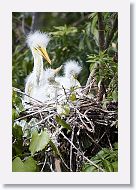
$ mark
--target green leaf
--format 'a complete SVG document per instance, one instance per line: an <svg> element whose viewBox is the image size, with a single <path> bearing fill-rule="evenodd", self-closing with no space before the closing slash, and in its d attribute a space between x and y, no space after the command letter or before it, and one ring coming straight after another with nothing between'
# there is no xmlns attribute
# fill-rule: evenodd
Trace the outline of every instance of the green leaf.
<svg viewBox="0 0 136 190"><path fill-rule="evenodd" d="M83 172L97 172L98 169L94 166L92 165L85 165L87 166L83 168Z"/></svg>
<svg viewBox="0 0 136 190"><path fill-rule="evenodd" d="M117 162L113 162L112 164L114 171L114 172L118 172L118 162L116 161Z"/></svg>
<svg viewBox="0 0 136 190"><path fill-rule="evenodd" d="M32 138L31 140L29 149L32 155L39 151L43 150L48 144L50 140L50 138L46 130L42 131L39 135L37 130L34 130L32 134Z"/></svg>
<svg viewBox="0 0 136 190"><path fill-rule="evenodd" d="M67 104L63 106L64 112L63 114L67 116L67 114L68 116L70 112L70 108L68 104Z"/></svg>
<svg viewBox="0 0 136 190"><path fill-rule="evenodd" d="M21 140L23 135L23 132L21 126L20 126L16 124L14 125L13 126L12 131L13 135L16 139Z"/></svg>
<svg viewBox="0 0 136 190"><path fill-rule="evenodd" d="M69 124L68 124L58 116L56 116L56 120L58 124L67 129L71 131L72 130Z"/></svg>
<svg viewBox="0 0 136 190"><path fill-rule="evenodd" d="M113 100L116 102L117 100L118 102L118 94L116 90L115 89L112 93Z"/></svg>
<svg viewBox="0 0 136 190"><path fill-rule="evenodd" d="M35 172L37 167L36 165L36 161L31 157L30 157L26 160L24 162L18 157L17 157L13 160L12 165L12 172Z"/></svg>
<svg viewBox="0 0 136 190"><path fill-rule="evenodd" d="M113 172L113 168L112 163L111 164L108 160L104 159L106 160L103 160L103 165L107 172Z"/></svg>
<svg viewBox="0 0 136 190"><path fill-rule="evenodd" d="M72 101L76 101L76 95L77 94L73 93L70 95L70 100Z"/></svg>
<svg viewBox="0 0 136 190"><path fill-rule="evenodd" d="M118 170L118 153L117 151L118 145L116 142L113 147L113 150L111 150L108 148L104 148L100 151L93 157L91 158L91 162L92 161L99 167L103 168L105 170L103 171L110 172L117 172ZM94 164L91 164L87 162L87 163L84 164L82 170L84 172L99 172L97 168L92 165Z"/></svg>
<svg viewBox="0 0 136 190"><path fill-rule="evenodd" d="M55 155L60 155L60 153L57 146L56 146L54 142L50 140L49 144L51 145L52 149L55 153Z"/></svg>

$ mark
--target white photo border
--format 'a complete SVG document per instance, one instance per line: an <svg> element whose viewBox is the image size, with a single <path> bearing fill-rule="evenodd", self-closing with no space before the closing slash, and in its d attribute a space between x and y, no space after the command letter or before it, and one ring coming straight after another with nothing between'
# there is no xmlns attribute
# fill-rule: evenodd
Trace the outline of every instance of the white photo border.
<svg viewBox="0 0 136 190"><path fill-rule="evenodd" d="M1 152L0 161L0 182L4 184L130 184L130 2L126 0L122 1L122 0L95 0L67 0L69 1L57 0L55 3L55 0L32 0L23 0L23 2L17 0L11 1L5 0L1 3L0 18L0 23L1 27L0 32L0 52L1 56L0 75L0 148ZM119 143L118 162L119 169L118 172L61 172L55 173L47 172L12 172L12 108L12 103L12 32L12 12L118 12L118 53L119 57L118 66L118 86L119 91L118 95L119 99L118 118L118 139Z"/></svg>

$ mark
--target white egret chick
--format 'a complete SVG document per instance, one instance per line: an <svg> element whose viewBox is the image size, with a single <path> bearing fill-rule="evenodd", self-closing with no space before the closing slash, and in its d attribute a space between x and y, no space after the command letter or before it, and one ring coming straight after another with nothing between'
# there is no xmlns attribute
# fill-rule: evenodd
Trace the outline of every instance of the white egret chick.
<svg viewBox="0 0 136 190"><path fill-rule="evenodd" d="M80 89L81 87L80 83L77 79L77 77L81 71L82 69L82 68L79 64L79 63L73 60L71 60L64 63L64 76L62 77L56 77L55 80L60 83L61 87L62 85L63 87L66 91L67 92L71 90L72 88L76 90L74 91L77 92L77 93L81 91Z"/></svg>
<svg viewBox="0 0 136 190"><path fill-rule="evenodd" d="M25 89L25 93L31 97L34 98L33 95L33 93L39 89L39 87L43 87L41 86L45 85L46 77L45 72L43 68L43 57L44 57L46 61L50 64L51 64L51 61L46 50L46 48L50 40L50 38L48 34L40 32L41 31L36 31L32 33L31 33L27 36L27 40L26 41L28 45L31 50L34 60L34 65L33 70L26 79ZM24 102L28 103L32 101L32 99L26 96L25 95Z"/></svg>
<svg viewBox="0 0 136 190"><path fill-rule="evenodd" d="M60 87L60 86L59 82L55 81L55 78L58 72L61 70L62 66L58 67L60 68L54 69L49 68L44 71L44 78L43 85L41 85L35 89L34 88L33 94L33 98L34 98L44 103L45 102L51 102L49 103L57 101L57 97L59 93Z"/></svg>
<svg viewBox="0 0 136 190"><path fill-rule="evenodd" d="M76 79L78 75L81 71L82 67L80 66L78 62L71 60L64 63L64 76L60 77L56 77L55 80L60 83L60 85L61 89L58 92L60 98L58 102L60 103L57 106L57 113L60 115L65 116L69 113L71 106L71 102L69 101L75 101L72 103L79 103L76 100L76 98L80 98L78 97L82 96L81 90L81 86L79 81Z"/></svg>

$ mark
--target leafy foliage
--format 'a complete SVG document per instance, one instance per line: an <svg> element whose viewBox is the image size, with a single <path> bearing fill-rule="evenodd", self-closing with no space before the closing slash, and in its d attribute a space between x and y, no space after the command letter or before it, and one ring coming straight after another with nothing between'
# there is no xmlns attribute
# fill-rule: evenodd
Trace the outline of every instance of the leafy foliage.
<svg viewBox="0 0 136 190"><path fill-rule="evenodd" d="M47 132L45 130L40 133L42 134L38 134L38 132L37 130L33 131L32 136L32 137L29 149L32 155L35 155L33 154L39 151L44 149L48 144L50 140L49 136Z"/></svg>
<svg viewBox="0 0 136 190"><path fill-rule="evenodd" d="M83 154L78 153L82 150L86 154L84 155L92 158L90 160L105 171L110 172L115 172L118 170L117 145L117 140L116 136L117 130L117 122L113 118L114 113L108 117L113 119L112 124L106 121L106 112L99 113L102 108L106 109L107 113L116 109L118 98L118 65L117 61L118 45L117 13L102 13L104 28L104 49L100 48L100 30L98 13L34 13L35 19L34 24L32 21L32 13L13 13L13 49L12 78L12 85L24 92L25 80L26 78L32 70L33 66L33 59L31 53L26 44L25 40L26 34L32 30L38 29L47 32L51 35L51 40L47 48L48 54L52 61L53 68L57 68L69 59L73 59L79 61L83 69L78 79L83 86L85 86L92 71L94 70L93 75L91 76L94 81L93 85L96 87L94 92L92 87L90 93L96 98L101 92L101 85L105 90L102 99L99 103L98 110L94 107L91 116L93 120L97 115L98 119L105 119L105 126L102 124L97 125L96 133L88 135L87 129L83 129L78 120L76 124L78 126L75 130L72 123L67 122L67 118L70 115L71 111L68 105L63 106L64 111L63 115L55 115L55 125L50 130L54 132L55 130L58 141L49 132L49 128L47 121L39 127L38 122L38 118L35 117L31 118L24 115L25 110L22 104L22 99L23 95L13 90L12 99L12 119L13 123L12 130L13 145L12 146L13 163L12 168L14 172L55 171L51 168L54 162L54 160L59 157L62 161L61 166L63 171L75 171L94 172L99 171L98 168L85 161ZM106 138L102 138L105 133L110 136L111 144L114 145L112 151L110 148ZM77 98L73 90L70 95L69 99L73 105ZM72 149L72 144L68 144L70 140L80 150ZM57 136L56 127L60 133L61 131L61 136ZM70 156L72 154L72 164L71 164ZM43 67L48 67L45 62ZM88 122L85 117L84 115L85 122ZM48 19L48 23L44 22ZM89 104L87 101L87 107ZM74 137L72 135L74 131Z"/></svg>
<svg viewBox="0 0 136 190"><path fill-rule="evenodd" d="M27 158L23 163L22 160L18 157L17 157L13 160L12 167L12 171L15 172L35 172L36 170L36 166L37 168L36 163L32 157Z"/></svg>
<svg viewBox="0 0 136 190"><path fill-rule="evenodd" d="M92 156L91 161L93 161L93 163L98 164L96 165L104 169L105 172L117 172L118 170L118 144L116 144L118 143L114 144L113 150L111 150L108 148L104 148L100 151L93 157ZM97 172L100 170L93 165L94 164L85 163L82 169L83 172Z"/></svg>

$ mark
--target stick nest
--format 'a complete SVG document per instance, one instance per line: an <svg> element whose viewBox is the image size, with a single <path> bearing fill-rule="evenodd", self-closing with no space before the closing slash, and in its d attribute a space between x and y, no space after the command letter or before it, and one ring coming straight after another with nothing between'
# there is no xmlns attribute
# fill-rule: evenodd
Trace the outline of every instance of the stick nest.
<svg viewBox="0 0 136 190"><path fill-rule="evenodd" d="M117 102L108 102L104 107L102 102L98 102L97 99L85 96L77 99L76 102L69 102L70 107L70 111L65 115L58 115L56 105L56 103L36 103L30 106L30 108L23 112L17 120L21 120L26 119L28 123L34 120L34 124L30 124L29 127L32 128L36 127L39 132L46 129L50 137L53 146L48 145L45 150L43 150L35 154L35 159L37 159L39 163L40 171L72 171L76 172L81 171L84 162L88 162L92 164L96 167L98 167L99 171L104 171L100 168L94 163L89 160L95 155L103 148L107 147L112 149L113 142L117 142L118 138L118 133L117 124L118 116L117 112L118 106ZM24 138L24 144L28 141ZM57 150L55 154L55 150ZM54 150L53 145L55 148Z"/></svg>

